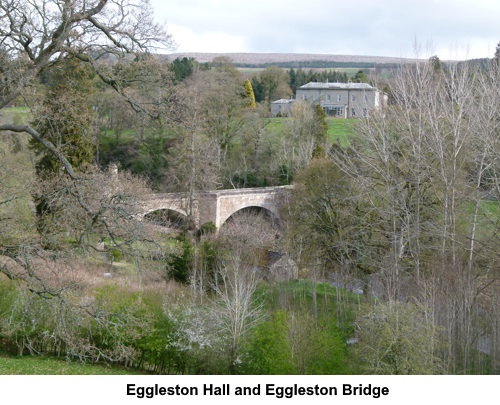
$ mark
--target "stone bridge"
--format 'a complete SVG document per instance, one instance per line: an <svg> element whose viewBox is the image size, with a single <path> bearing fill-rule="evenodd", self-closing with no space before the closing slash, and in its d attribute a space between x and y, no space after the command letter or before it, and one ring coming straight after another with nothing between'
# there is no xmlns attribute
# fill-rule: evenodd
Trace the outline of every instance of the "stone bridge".
<svg viewBox="0 0 500 405"><path fill-rule="evenodd" d="M193 219L197 228L208 222L213 222L218 230L231 215L242 209L250 207L259 207L268 211L276 218L280 218L279 210L281 205L286 201L293 187L294 186L280 186L276 187L250 188L196 192L193 204ZM171 210L181 214L187 217L189 200L187 193L169 193L165 194L154 194L146 197L141 205L142 209L137 217L142 218L149 213L160 210Z"/></svg>

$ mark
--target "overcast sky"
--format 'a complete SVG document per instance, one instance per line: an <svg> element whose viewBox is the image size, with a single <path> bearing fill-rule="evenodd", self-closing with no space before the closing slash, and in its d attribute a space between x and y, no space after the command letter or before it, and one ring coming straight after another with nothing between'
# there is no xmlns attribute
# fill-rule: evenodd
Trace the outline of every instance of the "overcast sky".
<svg viewBox="0 0 500 405"><path fill-rule="evenodd" d="M258 52L281 53L313 53L405 57L414 57L413 44L416 39L422 45L424 56L438 55L442 59L456 59L492 57L497 43L500 42L500 0L363 0L348 1L322 0L253 0L249 1L231 0L151 0L158 22L166 22L169 31L178 45L176 52ZM427 50L429 42L433 45L431 51Z"/></svg>

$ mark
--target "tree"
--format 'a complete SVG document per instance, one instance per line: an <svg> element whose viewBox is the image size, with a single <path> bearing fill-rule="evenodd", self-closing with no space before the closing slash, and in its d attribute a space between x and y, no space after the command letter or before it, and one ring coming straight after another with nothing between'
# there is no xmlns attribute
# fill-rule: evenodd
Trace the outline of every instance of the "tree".
<svg viewBox="0 0 500 405"><path fill-rule="evenodd" d="M441 61L438 56L435 55L431 57L430 56L429 60L435 72L438 73L442 71L443 69L443 65Z"/></svg>
<svg viewBox="0 0 500 405"><path fill-rule="evenodd" d="M182 59L176 58L172 63L172 69L174 72L176 81L181 81L188 77L193 73L196 62L194 58L183 57Z"/></svg>
<svg viewBox="0 0 500 405"><path fill-rule="evenodd" d="M327 135L328 125L326 121L326 116L322 108L318 105L311 106L311 105L302 101L297 101L292 105L291 116L284 123L285 132L282 138L282 145L281 166L286 169L286 176L285 183L289 184L295 172L306 167L309 163L313 155L313 152L319 144L324 150L328 150L328 140Z"/></svg>
<svg viewBox="0 0 500 405"><path fill-rule="evenodd" d="M233 64L224 64L218 67L216 71L208 72L205 76L205 91L203 94L203 108L202 112L204 119L204 134L215 149L214 161L216 166L220 184L228 183L225 177L224 168L234 140L240 132L243 125L243 114L246 100L241 97L241 77L239 73L235 68Z"/></svg>
<svg viewBox="0 0 500 405"><path fill-rule="evenodd" d="M307 168L297 172L294 178L294 190L286 215L286 233L287 249L299 267L299 271L313 281L313 301L316 311L316 281L333 277L348 286L353 276L361 278L368 287L368 276L373 270L374 265L370 256L371 233L369 227L363 220L370 217L369 211L364 211L364 203L357 180L343 173L331 159L318 159L311 160ZM344 326L347 315L341 310L336 318ZM339 290L338 300L340 304L346 298L345 291ZM365 293L369 294L369 288L364 288Z"/></svg>
<svg viewBox="0 0 500 405"><path fill-rule="evenodd" d="M380 303L374 306L371 311L357 320L359 341L354 348L357 359L361 362L366 373L371 374L388 374L392 375L407 374L441 374L444 370L442 359L437 355L445 348L440 328L431 321L425 317L425 313L412 304L403 304L398 302L390 301L386 303Z"/></svg>
<svg viewBox="0 0 500 405"><path fill-rule="evenodd" d="M66 60L57 66L50 72L48 88L46 96L34 106L34 116L32 124L45 140L50 141L68 160L75 170L94 164L97 140L95 125L95 114L91 106L92 95L92 85L93 71L85 64L78 60ZM36 166L38 175L46 175L56 173L60 168L60 163L55 156L36 140L34 138L29 142L39 159Z"/></svg>
<svg viewBox="0 0 500 405"><path fill-rule="evenodd" d="M326 114L322 107L318 104L315 104L313 108L314 112L314 118L315 122L314 129L314 136L317 143L325 145L327 140L328 128L328 124L326 120Z"/></svg>
<svg viewBox="0 0 500 405"><path fill-rule="evenodd" d="M255 97L251 83L248 79L247 79L244 84L245 92L245 97L248 99L246 107L255 108L256 106L255 101Z"/></svg>
<svg viewBox="0 0 500 405"><path fill-rule="evenodd" d="M274 66L270 66L263 70L260 74L260 80L262 84L264 90L265 98L269 103L277 99L283 98L287 98L293 95L289 85L289 78L287 72L283 69Z"/></svg>
<svg viewBox="0 0 500 405"><path fill-rule="evenodd" d="M367 83L368 81L368 79L366 75L363 70L358 70L358 71L353 78L353 82L362 83Z"/></svg>
<svg viewBox="0 0 500 405"><path fill-rule="evenodd" d="M262 302L255 297L255 291L261 278L259 274L253 269L244 265L241 261L241 257L233 256L220 266L215 279L221 281L213 286L216 293L216 300L221 302L219 310L215 312L215 316L219 319L219 323L227 332L230 338L229 351L229 370L233 373L237 364L243 340L251 329L262 320Z"/></svg>
<svg viewBox="0 0 500 405"><path fill-rule="evenodd" d="M390 89L394 102L383 114L372 114L368 119L359 121L357 127L358 137L350 143L349 151L333 149L331 154L341 171L357 181L361 193L367 197L366 206L372 217L364 224L374 240L368 247L371 259L380 264L375 267L388 299L395 301L407 296L426 309L425 317L446 331L447 351L441 353L451 371L472 372L483 366L484 362L475 342L485 330L481 325L483 316L478 313L478 302L493 294L496 275L492 276L489 265L498 261L495 253L498 241L488 223L486 195L491 195L497 174L485 174L497 164L496 138L498 134L497 67L493 64L483 71L473 63L451 66L445 71L437 72L431 59L401 69Z"/></svg>
<svg viewBox="0 0 500 405"><path fill-rule="evenodd" d="M195 192L199 190L214 189L219 185L219 174L217 168L214 164L215 154L215 145L209 142L208 136L204 132L206 121L204 101L207 91L208 84L207 77L208 72L198 71L177 86L177 94L172 108L173 118L170 124L173 131L177 136L174 146L169 150L170 158L170 166L167 174L169 187L169 191L189 191L189 202L186 211L191 218L194 207Z"/></svg>
<svg viewBox="0 0 500 405"><path fill-rule="evenodd" d="M121 0L112 3L107 0L95 0L84 4L76 3L68 3L58 0L32 0L28 2L16 0L8 3L3 2L0 8L0 35L4 38L3 45L4 56L10 62L2 67L2 98L0 102L1 109L20 96L24 96L29 88L45 69L50 68L55 62L54 55L60 61L71 56L79 58L92 66L101 79L120 92L126 97L118 82L113 80L98 62L106 55L110 54L120 59L125 53L134 53L139 55L162 46L169 48L174 44L163 27L155 23L152 18L152 10L148 1Z"/></svg>
<svg viewBox="0 0 500 405"><path fill-rule="evenodd" d="M40 187L49 210L57 214L50 217L50 232L42 239L34 232L13 244L3 239L0 244L0 273L17 283L21 294L38 302L58 325L57 340L67 347L68 353L75 353L88 347L90 351L82 354L81 359L104 357L111 360L121 350L105 353L92 346L92 336L87 335L82 342L68 334L65 326L70 319L83 323L88 319L106 329L114 320L98 309L74 298L75 283L65 277L65 263L74 263L76 255L100 250L95 241L108 239L113 247L137 259L138 266L146 252L138 254L135 242L140 239L152 250L154 245L146 241L154 241L153 235L148 233L146 225L138 223L133 217L137 214L139 199L149 192L142 182L122 173L102 172L92 167L83 173L75 168L80 164L79 154L65 148L64 142L54 138L50 124L56 122L63 138L73 132L71 122L77 121L77 115L64 116L64 110L51 108L57 116L39 115L39 127L21 122L3 122L0 127L3 134L26 133L40 145L39 149L46 157L51 154L61 169L56 176L45 181ZM148 1L120 1L96 0L83 2L70 2L59 0L15 0L0 3L0 27L2 64L0 68L0 110L21 99L30 104L37 95L37 82L41 77L78 60L82 62L78 69L90 68L103 84L115 90L135 111L158 117L166 99L160 94L146 107L128 85L133 80L139 80L137 75L130 76L132 70L115 67L130 67L136 63L144 66L156 63L146 54L161 46L172 47L172 41L164 28L153 21L151 8ZM12 191L0 183L1 202L11 199ZM51 246L64 246L50 251L45 250L47 238L54 241ZM118 349L123 346L119 337L111 332ZM140 80L144 83L157 76L145 75ZM35 350L23 336L23 347ZM107 57L119 62L113 66L105 61ZM47 267L49 256L51 265Z"/></svg>
<svg viewBox="0 0 500 405"><path fill-rule="evenodd" d="M500 61L500 42L499 42L496 47L495 49L494 58L495 61Z"/></svg>

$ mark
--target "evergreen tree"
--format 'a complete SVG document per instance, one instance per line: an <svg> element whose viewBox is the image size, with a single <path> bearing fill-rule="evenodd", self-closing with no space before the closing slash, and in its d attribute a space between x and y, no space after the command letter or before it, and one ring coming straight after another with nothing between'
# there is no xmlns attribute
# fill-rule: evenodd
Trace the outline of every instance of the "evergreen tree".
<svg viewBox="0 0 500 405"><path fill-rule="evenodd" d="M322 107L318 104L315 104L313 108L314 112L314 135L317 142L321 143L325 142L327 138L328 128L328 124L326 120L326 114Z"/></svg>
<svg viewBox="0 0 500 405"><path fill-rule="evenodd" d="M294 71L293 67L288 71L290 87L292 90L294 94L296 94L297 84L297 78L295 70Z"/></svg>
<svg viewBox="0 0 500 405"><path fill-rule="evenodd" d="M256 106L256 102L254 93L251 82L247 79L244 84L245 94L245 96L248 100L246 104L246 107L255 108Z"/></svg>
<svg viewBox="0 0 500 405"><path fill-rule="evenodd" d="M366 83L368 82L368 79L366 75L363 70L358 70L358 71L356 74L353 78L353 82Z"/></svg>
<svg viewBox="0 0 500 405"><path fill-rule="evenodd" d="M67 60L55 66L47 80L48 81L46 95L34 111L33 126L43 137L53 143L63 154L75 169L81 169L87 164L91 164L94 160L97 142L96 135L93 125L95 121L95 113L92 107L91 101L93 73L88 66L77 60ZM39 159L36 165L37 174L43 176L55 173L60 169L60 163L54 155L34 139L30 141L30 146Z"/></svg>
<svg viewBox="0 0 500 405"><path fill-rule="evenodd" d="M251 81L252 88L254 92L255 101L258 103L264 100L265 98L264 88L262 83L258 78L254 76Z"/></svg>
<svg viewBox="0 0 500 405"><path fill-rule="evenodd" d="M195 59L191 58L183 57L182 59L176 58L172 63L172 69L174 73L176 81L181 81L188 77L192 75L194 68L197 63Z"/></svg>
<svg viewBox="0 0 500 405"><path fill-rule="evenodd" d="M494 60L498 61L496 62L500 61L500 42L499 42L496 47L494 56Z"/></svg>
<svg viewBox="0 0 500 405"><path fill-rule="evenodd" d="M439 72L443 71L443 65L438 56L435 55L431 57L430 56L429 61L430 63L433 68L435 73L439 73Z"/></svg>

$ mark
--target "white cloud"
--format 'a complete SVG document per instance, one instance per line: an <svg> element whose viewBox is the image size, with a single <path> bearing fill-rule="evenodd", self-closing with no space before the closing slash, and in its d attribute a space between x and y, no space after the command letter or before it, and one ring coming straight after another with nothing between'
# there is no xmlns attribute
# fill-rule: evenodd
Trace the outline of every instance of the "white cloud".
<svg viewBox="0 0 500 405"><path fill-rule="evenodd" d="M190 28L185 26L173 24L169 24L168 29L171 34L178 45L176 52L246 52L246 48L244 44L244 38L241 36L227 34L223 32L208 32L196 33Z"/></svg>
<svg viewBox="0 0 500 405"><path fill-rule="evenodd" d="M179 47L177 52L299 52L412 57L414 39L424 42L431 39L440 58L465 57L465 52L452 50L469 47L468 58L491 57L500 38L497 20L500 13L500 1L484 0L406 0L402 2L398 0L359 0L353 5L325 0L310 0L306 3L298 0L254 0L247 2L228 0L201 0L179 1L151 0L160 21L165 20Z"/></svg>

